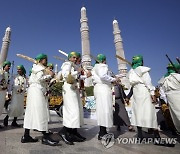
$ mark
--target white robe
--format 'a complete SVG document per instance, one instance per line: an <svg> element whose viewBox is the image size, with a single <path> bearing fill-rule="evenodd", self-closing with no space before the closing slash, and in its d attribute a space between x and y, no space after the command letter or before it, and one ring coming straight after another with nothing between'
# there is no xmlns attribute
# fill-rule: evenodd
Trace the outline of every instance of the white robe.
<svg viewBox="0 0 180 154"><path fill-rule="evenodd" d="M97 123L100 126L108 127L112 127L113 125L113 110L112 97L111 82L115 82L113 81L117 80L109 75L108 74L108 65L104 64L95 64L95 65L92 71L92 75L93 83L95 84L94 89L94 93L96 105Z"/></svg>
<svg viewBox="0 0 180 154"><path fill-rule="evenodd" d="M9 73L8 72L4 72L2 68L0 68L0 84L3 84L1 85L0 86L0 116L2 114L4 107L4 106L6 99L6 95L9 90L10 86L9 88ZM7 87L7 89L6 90L2 90L3 87ZM1 82L2 81L4 82Z"/></svg>
<svg viewBox="0 0 180 154"><path fill-rule="evenodd" d="M24 113L24 96L26 89L26 79L25 77L20 75L17 75L14 77L14 81L12 87L12 97L10 105L8 107L8 112L7 110L8 116L13 117L19 117L23 115Z"/></svg>
<svg viewBox="0 0 180 154"><path fill-rule="evenodd" d="M167 101L169 105L170 113L175 126L178 131L180 132L180 74L176 73L171 73L169 76L161 78L161 80L159 82L160 85L163 89L167 97Z"/></svg>
<svg viewBox="0 0 180 154"><path fill-rule="evenodd" d="M83 109L81 100L80 96L77 82L76 82L73 84L68 84L66 80L70 72L71 72L71 75L77 80L78 72L74 70L74 68L71 63L72 62L64 62L61 67L62 71L63 81L64 79L63 92L63 125L69 128L80 128L80 126L82 126L84 122L83 121Z"/></svg>
<svg viewBox="0 0 180 154"><path fill-rule="evenodd" d="M45 95L47 91L48 87L48 82L50 81L51 77L51 75L46 75L45 72L45 67L39 64L34 64L33 66L31 75L29 79L29 83L30 85L27 91L27 95L26 108L24 120L24 128L31 129L35 129L39 131L48 131L49 112L49 108L48 99Z"/></svg>
<svg viewBox="0 0 180 154"><path fill-rule="evenodd" d="M150 128L156 128L158 127L157 122L157 117L156 113L155 106L152 102L151 95L154 95L154 90L156 89L152 86L151 81L151 79L149 74L150 68L144 66L140 66L135 69L131 69L128 74L130 84L133 88L133 95L134 101L132 104L132 115L131 124L135 126Z"/></svg>

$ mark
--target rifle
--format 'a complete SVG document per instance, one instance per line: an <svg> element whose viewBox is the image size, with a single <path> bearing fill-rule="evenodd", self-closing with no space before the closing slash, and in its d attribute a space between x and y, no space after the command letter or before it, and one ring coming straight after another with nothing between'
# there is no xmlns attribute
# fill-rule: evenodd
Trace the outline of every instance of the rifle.
<svg viewBox="0 0 180 154"><path fill-rule="evenodd" d="M176 68L171 60L167 54L166 55L166 56L173 67L177 74L179 72Z"/></svg>
<svg viewBox="0 0 180 154"><path fill-rule="evenodd" d="M67 57L68 57L68 54L65 52L61 50L58 50L59 52Z"/></svg>
<svg viewBox="0 0 180 154"><path fill-rule="evenodd" d="M64 62L69 60L62 58L58 56L53 56L54 58L60 60Z"/></svg>
<svg viewBox="0 0 180 154"><path fill-rule="evenodd" d="M16 54L17 56L32 62L36 64L37 64L37 61L34 59L28 56L21 54Z"/></svg>
<svg viewBox="0 0 180 154"><path fill-rule="evenodd" d="M125 62L131 66L132 68L132 63L122 57L118 55L116 55L116 59L117 58Z"/></svg>
<svg viewBox="0 0 180 154"><path fill-rule="evenodd" d="M177 56L176 59L177 61L180 65L180 60Z"/></svg>

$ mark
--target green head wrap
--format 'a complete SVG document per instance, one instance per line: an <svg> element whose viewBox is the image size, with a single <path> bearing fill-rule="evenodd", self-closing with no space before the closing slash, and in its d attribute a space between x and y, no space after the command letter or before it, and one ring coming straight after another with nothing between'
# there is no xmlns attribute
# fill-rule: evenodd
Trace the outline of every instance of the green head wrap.
<svg viewBox="0 0 180 154"><path fill-rule="evenodd" d="M19 65L18 64L17 69L21 69L24 75L26 74L26 71L23 65Z"/></svg>
<svg viewBox="0 0 180 154"><path fill-rule="evenodd" d="M132 68L134 69L138 67L139 66L143 66L143 56L141 55L135 55L137 56L133 56L132 63Z"/></svg>
<svg viewBox="0 0 180 154"><path fill-rule="evenodd" d="M50 67L54 68L54 65L52 63L48 63L47 66Z"/></svg>
<svg viewBox="0 0 180 154"><path fill-rule="evenodd" d="M69 60L72 56L76 56L74 57L78 58L78 53L74 51L73 51L68 54L68 58Z"/></svg>
<svg viewBox="0 0 180 154"><path fill-rule="evenodd" d="M180 64L176 63L174 63L174 65L176 69L176 70L180 70Z"/></svg>
<svg viewBox="0 0 180 154"><path fill-rule="evenodd" d="M98 54L97 57L98 62L102 63L103 62L106 60L106 56L102 54Z"/></svg>
<svg viewBox="0 0 180 154"><path fill-rule="evenodd" d="M77 52L77 57L80 58L81 58L81 53Z"/></svg>
<svg viewBox="0 0 180 154"><path fill-rule="evenodd" d="M168 66L167 66L167 73L163 76L166 77L169 76L171 73L176 73L176 70L179 70L180 69L180 64L177 63L173 63L173 65L170 63L168 64ZM173 66L174 65L174 66ZM175 68L174 68L175 67Z"/></svg>
<svg viewBox="0 0 180 154"><path fill-rule="evenodd" d="M42 53L42 54L37 55L35 59L37 60L35 61L39 61L38 62L43 59L47 58L47 55L46 55Z"/></svg>
<svg viewBox="0 0 180 154"><path fill-rule="evenodd" d="M11 62L9 61L4 61L3 66L3 68L7 65L11 66Z"/></svg>

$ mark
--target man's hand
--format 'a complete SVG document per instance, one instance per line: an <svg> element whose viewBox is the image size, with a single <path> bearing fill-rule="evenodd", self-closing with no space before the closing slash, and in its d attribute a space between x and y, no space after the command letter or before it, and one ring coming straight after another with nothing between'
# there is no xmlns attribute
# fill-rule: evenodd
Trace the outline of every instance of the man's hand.
<svg viewBox="0 0 180 154"><path fill-rule="evenodd" d="M49 71L49 73L51 76L53 78L55 74L53 71Z"/></svg>
<svg viewBox="0 0 180 154"><path fill-rule="evenodd" d="M79 72L79 73L83 71L83 68L79 67L77 71Z"/></svg>
<svg viewBox="0 0 180 154"><path fill-rule="evenodd" d="M128 106L130 104L129 99L130 98L125 98L125 102Z"/></svg>
<svg viewBox="0 0 180 154"><path fill-rule="evenodd" d="M157 101L156 97L154 96L156 95L151 95L152 103L156 103Z"/></svg>
<svg viewBox="0 0 180 154"><path fill-rule="evenodd" d="M92 74L89 70L87 73L87 78L91 76L92 76Z"/></svg>

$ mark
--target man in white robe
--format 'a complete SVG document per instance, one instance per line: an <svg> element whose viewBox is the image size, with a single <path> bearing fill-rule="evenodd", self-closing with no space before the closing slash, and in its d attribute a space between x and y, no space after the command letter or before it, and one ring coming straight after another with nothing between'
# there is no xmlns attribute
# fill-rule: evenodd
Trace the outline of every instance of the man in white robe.
<svg viewBox="0 0 180 154"><path fill-rule="evenodd" d="M29 79L29 87L27 91L27 95L26 108L24 120L24 126L25 130L24 135L21 139L22 144L23 143L31 142L35 142L39 141L35 138L34 140L30 135L30 129L34 129L39 131L43 133L42 144L52 145L53 146L58 144L59 143L51 138L49 133L47 133L48 131L49 112L48 99L47 95L48 91L48 84L50 80L54 75L54 73L48 69L46 69L47 63L47 55L43 54L39 54L36 58L37 64L33 64L32 71L32 72Z"/></svg>
<svg viewBox="0 0 180 154"><path fill-rule="evenodd" d="M6 126L8 125L8 121L9 117L14 117L13 122L12 121L11 126L17 127L21 127L20 126L16 121L17 121L17 117L23 116L24 112L24 97L26 89L26 71L23 65L18 65L17 68L17 72L18 74L14 76L14 82L13 80L11 88L12 92L12 95L10 103L7 109L7 114L8 114L4 119L4 126Z"/></svg>
<svg viewBox="0 0 180 154"><path fill-rule="evenodd" d="M180 69L180 65L175 63L174 62L174 66L171 64L169 64L167 68L168 72L162 77L158 83L159 83L166 95L167 101L167 102L169 106L170 113L174 124L178 132L180 133L180 102L179 104L180 98L180 74L178 73L177 72L178 69Z"/></svg>
<svg viewBox="0 0 180 154"><path fill-rule="evenodd" d="M155 104L156 100L154 90L155 92L155 87L153 86L151 82L151 78L149 74L150 68L143 66L143 57L140 55L136 55L138 56L133 56L132 67L128 74L129 79L133 94L134 101L132 105L132 115L131 124L135 126L137 126L138 133L138 137L142 142L143 138L142 131L142 127L148 128L152 128L154 133L154 144L159 145L165 145L170 146L172 145L160 141L160 137L158 129L157 116L155 108Z"/></svg>
<svg viewBox="0 0 180 154"><path fill-rule="evenodd" d="M115 83L117 79L112 77L108 74L108 66L106 63L106 56L102 54L98 54L97 59L98 63L96 64L95 65L92 71L92 75L93 83L95 84L94 89L94 94L96 105L97 123L98 126L100 126L100 132L99 130L98 140L101 140L104 135L107 134L107 129L106 131L107 126L109 128L113 126L113 112L112 93L112 84L114 81Z"/></svg>
<svg viewBox="0 0 180 154"><path fill-rule="evenodd" d="M0 114L1 116L4 108L4 105L6 100L7 92L8 94L8 98L9 100L11 96L10 91L10 75L9 71L11 66L11 63L9 61L5 61L3 64L2 68L0 68ZM0 127L1 128L2 128L1 124Z"/></svg>
<svg viewBox="0 0 180 154"><path fill-rule="evenodd" d="M85 140L85 138L80 135L77 131L77 128L80 128L83 124L83 111L82 104L78 87L78 81L79 73L83 70L80 68L75 70L75 66L77 61L77 58L78 56L76 52L70 52L68 55L68 61L64 62L61 67L62 70L61 71L64 83L63 88L63 125L64 127L59 132L59 134L63 141L67 144L71 145L75 144L72 142L81 142Z"/></svg>

